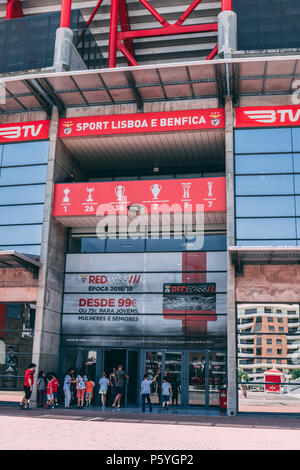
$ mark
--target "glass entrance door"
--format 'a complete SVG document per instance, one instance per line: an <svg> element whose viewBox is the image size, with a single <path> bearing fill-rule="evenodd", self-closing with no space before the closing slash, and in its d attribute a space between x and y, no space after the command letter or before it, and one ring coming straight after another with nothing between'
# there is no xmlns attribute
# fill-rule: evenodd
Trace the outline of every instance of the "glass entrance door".
<svg viewBox="0 0 300 470"><path fill-rule="evenodd" d="M188 352L188 374L189 372L188 381L188 404L191 405L201 406L205 406L207 401L207 379L206 356L206 352Z"/></svg>
<svg viewBox="0 0 300 470"><path fill-rule="evenodd" d="M198 352L188 352L188 369L189 373L188 382L188 405L203 406L207 408L211 406L219 406L219 391L222 386L226 384L226 352L203 351Z"/></svg>
<svg viewBox="0 0 300 470"><path fill-rule="evenodd" d="M182 370L182 363L183 353L175 351L146 351L145 355L143 375L146 371L150 378L154 378L157 374L158 376L155 382L151 385L151 400L152 404L160 404L161 400L161 386L163 378L166 377L172 387L172 391L170 403L175 406L178 406L182 404L182 381L183 377Z"/></svg>

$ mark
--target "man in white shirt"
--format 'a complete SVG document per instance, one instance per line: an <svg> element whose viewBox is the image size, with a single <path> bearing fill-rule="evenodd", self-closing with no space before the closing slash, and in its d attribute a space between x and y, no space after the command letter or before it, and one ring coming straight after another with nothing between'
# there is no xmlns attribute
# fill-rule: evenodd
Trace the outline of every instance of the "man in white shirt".
<svg viewBox="0 0 300 470"><path fill-rule="evenodd" d="M152 407L150 395L150 390L151 384L155 381L158 376L157 374L154 379L149 379L148 373L144 375L144 379L141 383L141 386L140 393L142 397L142 411L145 412L145 405L147 400L147 404L148 402L150 412L152 412Z"/></svg>

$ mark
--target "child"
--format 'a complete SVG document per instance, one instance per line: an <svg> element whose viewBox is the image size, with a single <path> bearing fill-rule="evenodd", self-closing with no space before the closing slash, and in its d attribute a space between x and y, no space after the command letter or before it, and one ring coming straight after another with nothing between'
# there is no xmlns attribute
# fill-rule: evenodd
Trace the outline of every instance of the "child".
<svg viewBox="0 0 300 470"><path fill-rule="evenodd" d="M49 374L47 377L47 400L46 407L47 409L52 408L54 408L53 389L53 376Z"/></svg>
<svg viewBox="0 0 300 470"><path fill-rule="evenodd" d="M108 387L109 383L110 385L109 379L106 378L106 373L104 372L103 371L102 376L99 382L100 387L99 392L101 397L102 407L105 408L106 403L106 399Z"/></svg>
<svg viewBox="0 0 300 470"><path fill-rule="evenodd" d="M53 379L52 384L53 382L53 392L54 406L57 407L58 407L58 392L59 382L57 378L55 373L52 373Z"/></svg>
<svg viewBox="0 0 300 470"><path fill-rule="evenodd" d="M84 370L80 370L76 378L77 388L76 386L77 392L77 399L78 403L77 408L83 409L84 400L86 387L87 378L84 374Z"/></svg>
<svg viewBox="0 0 300 470"><path fill-rule="evenodd" d="M172 389L171 385L168 381L167 377L164 377L161 389L162 391L162 408L165 408L165 404L166 405L166 409L168 413L169 407L170 395L172 391Z"/></svg>
<svg viewBox="0 0 300 470"><path fill-rule="evenodd" d="M88 407L92 404L91 403L93 396L93 389L95 385L95 384L91 379L89 376L87 383L86 381L86 392L85 396L86 400L86 407Z"/></svg>
<svg viewBox="0 0 300 470"><path fill-rule="evenodd" d="M45 406L44 399L45 399L46 385L46 375L44 371L40 371L38 376L37 387L37 393L38 403L38 407L41 408Z"/></svg>

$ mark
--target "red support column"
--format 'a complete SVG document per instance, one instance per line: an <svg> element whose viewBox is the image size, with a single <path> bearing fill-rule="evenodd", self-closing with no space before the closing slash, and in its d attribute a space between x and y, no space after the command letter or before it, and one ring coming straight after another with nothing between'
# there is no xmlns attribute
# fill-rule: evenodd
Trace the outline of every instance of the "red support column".
<svg viewBox="0 0 300 470"><path fill-rule="evenodd" d="M111 10L110 23L109 46L109 50L108 67L111 68L115 68L116 66L117 49L118 37L118 22L119 4L119 0L111 0Z"/></svg>
<svg viewBox="0 0 300 470"><path fill-rule="evenodd" d="M72 1L73 0L62 0L61 7L61 16L60 27L70 28L71 15Z"/></svg>
<svg viewBox="0 0 300 470"><path fill-rule="evenodd" d="M22 17L24 16L21 4L19 0L7 0L6 19L7 20Z"/></svg>
<svg viewBox="0 0 300 470"><path fill-rule="evenodd" d="M222 11L232 11L232 0L222 0Z"/></svg>
<svg viewBox="0 0 300 470"><path fill-rule="evenodd" d="M131 31L130 21L126 0L119 0L119 20L121 28L121 31L125 32L127 31ZM133 39L132 40L131 38L124 41L124 45L125 47L129 52L132 57L134 57L135 53ZM132 59L128 60L128 65L132 65Z"/></svg>

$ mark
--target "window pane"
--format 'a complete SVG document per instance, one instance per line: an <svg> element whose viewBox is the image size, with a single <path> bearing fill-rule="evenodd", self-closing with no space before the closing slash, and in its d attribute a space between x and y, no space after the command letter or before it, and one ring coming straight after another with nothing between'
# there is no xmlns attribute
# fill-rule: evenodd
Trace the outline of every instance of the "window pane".
<svg viewBox="0 0 300 470"><path fill-rule="evenodd" d="M104 252L105 250L105 240L104 240L97 238L90 238L86 237L88 238L83 238L78 240L81 240L81 250L77 252L87 253L91 253ZM74 243L79 239L74 238Z"/></svg>
<svg viewBox="0 0 300 470"><path fill-rule="evenodd" d="M26 204L35 203L43 203L45 195L45 186L43 183L42 185L26 186L8 187L0 188L0 205L9 204L15 204L22 203Z"/></svg>
<svg viewBox="0 0 300 470"><path fill-rule="evenodd" d="M300 194L300 175L296 175L294 176L295 184L295 192L296 194Z"/></svg>
<svg viewBox="0 0 300 470"><path fill-rule="evenodd" d="M254 174L263 173L293 173L293 163L292 154L275 154L271 155L236 155L235 160L235 166L236 174L245 174L250 173Z"/></svg>
<svg viewBox="0 0 300 470"><path fill-rule="evenodd" d="M179 239L169 238L171 239L147 239L146 242L146 251L160 251L164 252L169 251L185 251L185 238Z"/></svg>
<svg viewBox="0 0 300 470"><path fill-rule="evenodd" d="M13 223L15 224L30 223L38 223L43 221L43 211L44 205L40 203L39 205L17 206L6 206L0 207L0 225L5 225Z"/></svg>
<svg viewBox="0 0 300 470"><path fill-rule="evenodd" d="M0 232L0 245L17 244L41 244L41 239L42 225L19 225L17 226L2 226Z"/></svg>
<svg viewBox="0 0 300 470"><path fill-rule="evenodd" d="M294 168L294 172L296 173L300 173L300 154L293 154Z"/></svg>
<svg viewBox="0 0 300 470"><path fill-rule="evenodd" d="M6 168L2 168L0 175L0 185L28 184L31 183L42 183L46 181L47 165L39 165L37 166L26 167Z"/></svg>
<svg viewBox="0 0 300 470"><path fill-rule="evenodd" d="M23 165L29 164L48 163L48 151L49 145L48 141L43 141L41 142L30 142L14 144L4 145L3 148L3 157L2 166L6 166Z"/></svg>
<svg viewBox="0 0 300 470"><path fill-rule="evenodd" d="M294 194L293 175L260 175L258 176L236 176L236 195L273 195ZM299 181L299 188L300 186L300 179Z"/></svg>
<svg viewBox="0 0 300 470"><path fill-rule="evenodd" d="M292 152L292 148L291 129L287 128L288 129L283 128L275 129L271 129L239 130L235 132L235 153L259 153L268 152L266 153Z"/></svg>
<svg viewBox="0 0 300 470"><path fill-rule="evenodd" d="M293 151L300 152L300 128L292 128L292 137Z"/></svg>
<svg viewBox="0 0 300 470"><path fill-rule="evenodd" d="M300 336L296 334L299 323L299 304L281 304L247 303L238 305L237 310L238 314L237 319L238 343L237 347L238 363L238 374L240 407L242 411L241 404L246 407L243 411L250 411L291 412L299 408L299 400L296 394L295 381L299 375ZM296 332L292 335L290 330L295 327ZM288 389L289 384L293 384L293 388Z"/></svg>
<svg viewBox="0 0 300 470"><path fill-rule="evenodd" d="M145 240L143 239L139 239L135 240L130 238L124 239L109 239L108 237L106 245L106 251L109 252L144 252Z"/></svg>
<svg viewBox="0 0 300 470"><path fill-rule="evenodd" d="M296 238L296 228L295 219L291 218L282 218L262 219L258 219L254 218L252 219L237 219L236 224L237 234L237 238L242 239L260 239L267 238L265 239L288 238Z"/></svg>
<svg viewBox="0 0 300 470"><path fill-rule="evenodd" d="M294 197L290 196L276 196L274 197L236 197L236 216L239 217L272 216L295 216L295 210Z"/></svg>

